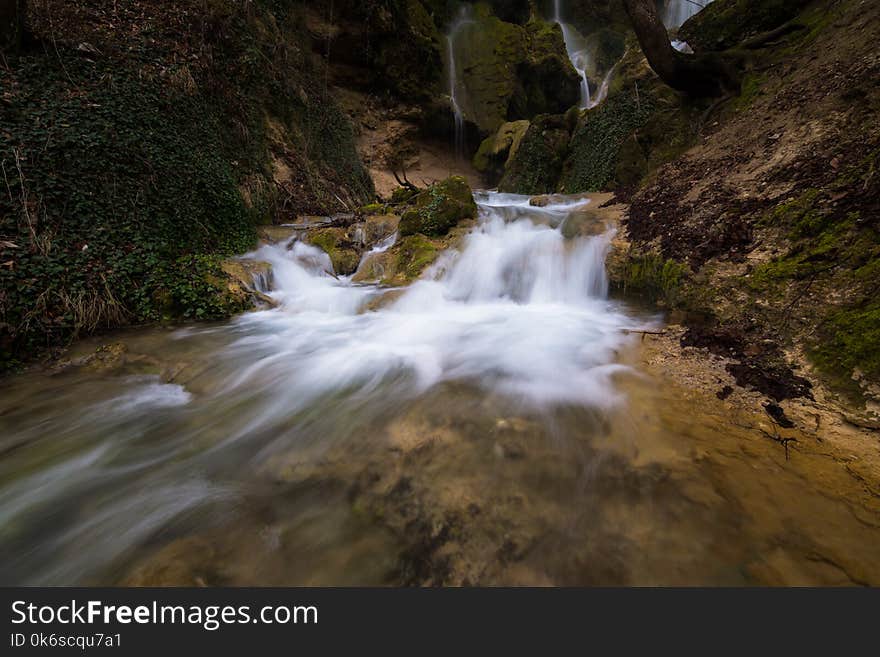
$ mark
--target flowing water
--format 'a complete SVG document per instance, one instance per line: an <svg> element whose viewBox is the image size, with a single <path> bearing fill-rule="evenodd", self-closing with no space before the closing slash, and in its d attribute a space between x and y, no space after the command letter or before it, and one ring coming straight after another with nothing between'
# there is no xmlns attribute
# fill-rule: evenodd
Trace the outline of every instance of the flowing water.
<svg viewBox="0 0 880 657"><path fill-rule="evenodd" d="M449 32L446 36L448 80L448 90L453 112L454 128L454 148L455 156L459 159L464 159L466 147L465 140L465 125L461 99L462 92L458 78L457 62L455 54L455 42L460 31L464 26L472 23L469 7L463 6L460 10L457 18L450 27Z"/></svg>
<svg viewBox="0 0 880 657"><path fill-rule="evenodd" d="M252 257L272 263L275 309L249 313L227 323L130 332L118 338L126 347L101 350L101 358L53 372L37 372L10 379L0 390L0 580L5 584L333 584L440 583L611 584L871 581L878 576L870 545L877 532L876 516L852 509L858 494L816 492L771 442L752 432L729 428L730 415L670 385L659 386L628 361L638 342L627 331L656 321L608 298L604 261L615 230L598 225L567 240L561 227L589 215L589 200L560 198L545 208L532 207L527 197L479 193L480 219L457 250L446 252L423 279L398 292L334 277L327 255L300 242L261 247ZM82 354L107 341L81 344Z"/></svg>
<svg viewBox="0 0 880 657"><path fill-rule="evenodd" d="M676 29L701 10L713 0L664 0L660 9L660 17L666 27L670 29Z"/></svg>
<svg viewBox="0 0 880 657"><path fill-rule="evenodd" d="M590 86L587 71L589 64L589 53L583 46L583 39L574 28L562 20L562 11L561 0L554 0L554 12L553 21L559 25L562 31L567 52L573 66L581 78L581 93L580 108L584 109L592 107L596 104L592 99Z"/></svg>

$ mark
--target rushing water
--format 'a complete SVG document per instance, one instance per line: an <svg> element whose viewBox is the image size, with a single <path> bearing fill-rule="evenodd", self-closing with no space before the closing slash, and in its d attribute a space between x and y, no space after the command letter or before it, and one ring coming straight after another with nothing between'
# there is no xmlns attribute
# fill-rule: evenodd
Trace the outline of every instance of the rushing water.
<svg viewBox="0 0 880 657"><path fill-rule="evenodd" d="M156 536L183 526L210 524L225 505L236 506L256 472L274 455L291 451L325 450L351 439L352 433L444 384L456 383L511 400L517 407L542 412L565 404L608 409L620 400L611 379L624 368L614 361L627 339L621 330L636 323L606 298L604 259L612 233L566 242L558 228L583 199L534 209L525 197L483 193L480 197L482 220L458 252L448 253L434 267L433 276L412 285L400 298L375 313L361 310L385 291L337 279L325 254L302 243L262 247L253 257L272 263L276 309L246 314L227 324L179 330L166 336L161 349L188 364L198 360L197 375L184 383L148 373L109 377L98 373L67 384L64 376L42 380L23 398L6 389L0 417L5 455L0 465L0 552L4 582L64 584L97 581ZM334 414L330 428L315 417L320 411Z"/></svg>
<svg viewBox="0 0 880 657"><path fill-rule="evenodd" d="M581 80L581 91L580 108L585 109L598 104L593 102L587 71L589 64L589 53L583 46L583 40L573 27L562 20L562 11L561 0L554 0L554 12L553 21L559 25L562 31L567 52L573 66L580 76Z"/></svg>
<svg viewBox="0 0 880 657"><path fill-rule="evenodd" d="M93 353L98 344L118 344L75 366L14 377L0 386L0 583L9 584L277 585L355 585L447 583L514 584L704 584L880 582L880 509L865 487L828 457L826 445L800 433L793 458L714 394L639 373L630 363L637 342L625 331L653 321L608 298L604 259L613 235L584 198L560 198L545 208L532 207L526 197L479 193L480 219L458 249L442 256L422 280L403 290L388 290L335 277L327 255L298 241L263 247L252 256L273 264L271 295L280 306L213 325L136 331L81 344L75 354ZM374 253L391 248L394 237L374 245Z"/></svg>

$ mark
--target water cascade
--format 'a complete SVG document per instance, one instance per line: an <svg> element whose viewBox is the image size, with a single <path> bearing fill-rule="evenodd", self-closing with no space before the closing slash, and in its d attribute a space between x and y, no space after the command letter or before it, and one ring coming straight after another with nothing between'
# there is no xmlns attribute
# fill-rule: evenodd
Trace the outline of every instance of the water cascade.
<svg viewBox="0 0 880 657"><path fill-rule="evenodd" d="M664 0L661 9L660 16L665 26L669 29L677 29L682 25L690 18L701 10L713 0Z"/></svg>
<svg viewBox="0 0 880 657"><path fill-rule="evenodd" d="M460 159L464 158L465 152L465 126L461 100L461 91L458 79L457 65L455 53L455 41L462 27L473 22L469 13L469 7L463 6L457 18L450 27L449 31L446 36L448 77L448 91L452 107L454 119L454 146L456 157Z"/></svg>
<svg viewBox="0 0 880 657"><path fill-rule="evenodd" d="M594 101L591 96L591 91L587 71L589 60L588 52L582 46L582 38L573 27L564 22L562 18L561 0L554 0L554 12L553 21L559 25L562 31L567 52L573 66L581 78L581 95L580 106L583 110L594 106L602 100Z"/></svg>
<svg viewBox="0 0 880 657"><path fill-rule="evenodd" d="M389 291L334 276L327 254L299 241L262 247L252 257L272 263L275 309L244 314L230 323L160 332L159 351L190 364L190 374L171 381L157 375L135 372L109 379L99 373L80 381L47 378L45 389L26 391L23 381L0 398L0 433L15 444L0 468L0 573L7 584L71 584L108 579L157 533L200 531L226 518L244 496L266 495L264 504L274 504L275 489L259 483L292 453L294 463L308 463L341 444L349 455L369 444L369 428L381 418L392 417L443 386L468 387L467 399L506 399L520 412L550 413L559 408L608 409L620 401L613 378L629 368L617 363L617 353L630 339L624 330L640 324L608 297L604 260L614 232L599 226L583 238L565 239L560 228L589 202L574 198L536 209L525 196L479 193L480 220L458 251L446 251L427 276L372 312L363 310ZM318 513L331 518L330 501L315 508L306 503L300 512L285 501L284 517L300 523ZM324 526L321 541L346 542ZM374 248L377 252L392 246L392 237ZM31 402L22 405L14 395L26 395ZM264 546L259 531L247 534ZM339 514L351 506L341 498Z"/></svg>

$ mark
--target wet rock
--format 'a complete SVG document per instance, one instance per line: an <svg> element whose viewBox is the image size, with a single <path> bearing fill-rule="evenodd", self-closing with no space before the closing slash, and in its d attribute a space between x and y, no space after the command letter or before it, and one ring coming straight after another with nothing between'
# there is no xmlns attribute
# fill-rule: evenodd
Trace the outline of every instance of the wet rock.
<svg viewBox="0 0 880 657"><path fill-rule="evenodd" d="M261 242L268 244L278 244L286 242L295 236L296 229L290 226L272 225L264 225L257 228L258 237Z"/></svg>
<svg viewBox="0 0 880 657"><path fill-rule="evenodd" d="M527 120L504 123L495 134L485 139L481 144L473 161L474 167L486 176L488 184L495 184L502 176L509 162L513 159L530 124Z"/></svg>
<svg viewBox="0 0 880 657"><path fill-rule="evenodd" d="M590 237L603 234L608 228L604 214L599 210L589 207L571 213L562 225L561 232L566 239L574 239L578 237Z"/></svg>
<svg viewBox="0 0 880 657"><path fill-rule="evenodd" d="M535 118L530 125L515 155L508 164L503 177L499 183L499 190L508 193L535 194L547 194L555 191L568 150L570 134L565 115L543 115Z"/></svg>
<svg viewBox="0 0 880 657"><path fill-rule="evenodd" d="M336 274L346 276L352 274L357 270L360 259L360 253L357 245L352 238L351 231L346 228L332 227L330 228L323 228L309 233L306 238L307 242L323 250L329 256Z"/></svg>
<svg viewBox="0 0 880 657"><path fill-rule="evenodd" d="M366 217L363 223L364 245L367 249L371 247L394 234L397 230L400 222L400 216L391 214L383 214L379 215L371 215Z"/></svg>
<svg viewBox="0 0 880 657"><path fill-rule="evenodd" d="M466 180L458 176L454 176L432 186L415 197L410 208L404 214L399 225L399 234L404 237L420 233L427 236L443 236L462 220L475 218L477 214L477 207L471 190Z"/></svg>
<svg viewBox="0 0 880 657"><path fill-rule="evenodd" d="M534 207L545 207L552 202L552 197L549 195L541 195L530 198L530 205Z"/></svg>
<svg viewBox="0 0 880 657"><path fill-rule="evenodd" d="M532 21L525 27L504 21L478 6L474 13L472 22L462 27L456 38L456 57L463 86L467 91L464 106L465 117L477 126L483 135L494 133L505 122L512 119L525 119L540 113L562 112L578 102L580 83L578 75L568 59L561 30L557 25L539 20Z"/></svg>
<svg viewBox="0 0 880 657"><path fill-rule="evenodd" d="M529 23L526 28L527 50L525 59L518 67L518 91L510 103L509 117L529 118L539 114L564 112L571 107L577 105L580 99L580 77L572 66L567 53L561 28L556 24L536 20Z"/></svg>
<svg viewBox="0 0 880 657"><path fill-rule="evenodd" d="M225 283L228 293L246 305L264 304L274 307L278 303L267 295L272 286L272 269L270 264L265 262L245 259L235 259L222 262L220 268L227 278Z"/></svg>

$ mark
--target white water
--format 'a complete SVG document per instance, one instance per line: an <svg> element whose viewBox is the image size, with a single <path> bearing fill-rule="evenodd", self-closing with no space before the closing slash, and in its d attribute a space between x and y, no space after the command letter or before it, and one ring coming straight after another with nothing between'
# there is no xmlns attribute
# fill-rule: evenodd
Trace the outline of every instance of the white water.
<svg viewBox="0 0 880 657"><path fill-rule="evenodd" d="M531 207L526 196L479 193L480 221L457 252L446 252L426 276L378 311L363 312L366 304L389 291L334 276L327 254L300 242L262 247L253 257L271 262L276 309L250 313L224 324L150 333L142 338L189 374L170 384L155 375L114 376L86 371L68 379L48 377L7 389L0 399L0 446L18 445L0 463L0 575L6 583L63 584L104 581L155 534L224 521L252 481L277 454L322 452L340 444L356 446L375 417L404 412L431 390L447 383L465 387L470 393L550 415L562 405L604 410L622 401L613 378L628 368L618 363L618 353L630 339L624 330L641 324L608 299L604 260L614 232L565 241L559 228L584 201L571 199L542 208ZM390 248L391 237L373 250Z"/></svg>
<svg viewBox="0 0 880 657"><path fill-rule="evenodd" d="M454 119L454 145L456 157L462 160L465 151L464 118L460 96L461 91L458 79L457 64L455 54L455 41L462 27L473 22L469 13L469 7L463 6L460 10L458 18L451 26L446 38L447 50L448 84L448 91L452 107Z"/></svg>
<svg viewBox="0 0 880 657"><path fill-rule="evenodd" d="M593 107L601 101L593 102L587 71L589 64L589 54L582 46L582 39L575 29L562 20L561 0L555 0L553 21L559 25L562 31L567 52L573 66L581 77L580 108L585 109Z"/></svg>
<svg viewBox="0 0 880 657"><path fill-rule="evenodd" d="M669 29L673 29L678 28L707 5L713 0L664 0L661 10L660 16L665 26Z"/></svg>
<svg viewBox="0 0 880 657"><path fill-rule="evenodd" d="M604 260L613 233L567 243L558 229L573 208L569 202L536 209L522 196L488 194L480 195L482 222L466 239L461 253L447 253L434 269L437 278L418 281L399 299L379 312L358 312L380 292L377 288L350 285L327 274L323 253L298 242L291 251L281 246L264 247L255 257L272 262L280 310L244 315L239 321L248 333L231 350L267 351L237 376L232 385L250 385L257 373L269 390L284 390L290 404L308 404L313 398L341 388L367 394L381 383L396 382L398 395L419 395L442 381L466 380L493 391L516 396L523 404L536 405L571 403L607 406L617 401L610 377L621 368L613 360L626 339L621 330L633 323L608 301Z"/></svg>

